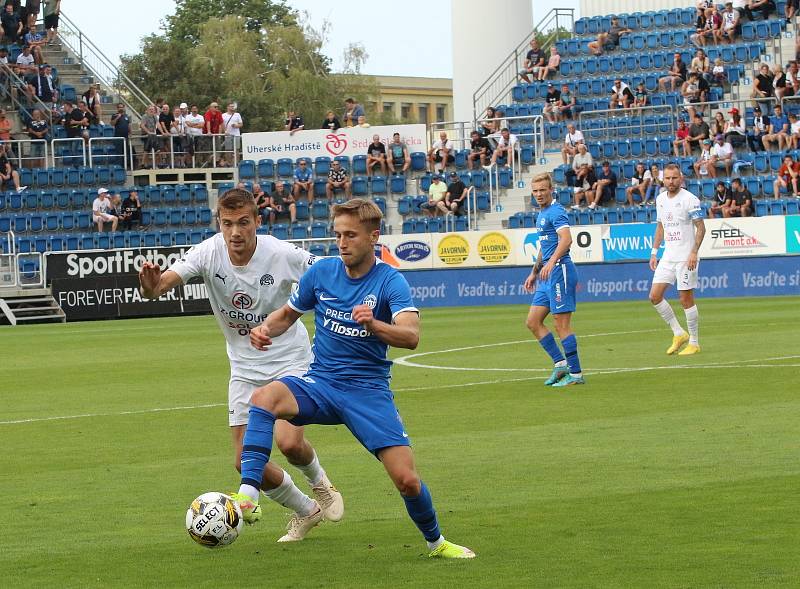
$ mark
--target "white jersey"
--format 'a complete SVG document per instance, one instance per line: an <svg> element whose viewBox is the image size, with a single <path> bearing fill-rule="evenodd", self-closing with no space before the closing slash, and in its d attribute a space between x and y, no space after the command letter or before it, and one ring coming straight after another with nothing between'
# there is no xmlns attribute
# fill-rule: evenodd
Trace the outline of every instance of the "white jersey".
<svg viewBox="0 0 800 589"><path fill-rule="evenodd" d="M657 220L663 227L665 250L661 260L671 262L686 262L695 244L694 220L704 218L699 199L694 194L682 188L675 197L670 197L668 191L661 192L656 198Z"/></svg>
<svg viewBox="0 0 800 589"><path fill-rule="evenodd" d="M222 234L217 234L190 249L184 258L169 268L180 276L184 284L194 277L202 278L206 286L211 306L227 342L227 351L231 366L231 376L258 382L269 380L285 374L287 370L299 368L304 371L312 359L308 332L299 320L283 334L275 339L267 351L259 351L250 345L249 330L261 324L268 314L277 310L287 302L294 286L303 274L314 262L314 256L304 250L270 236L258 235L255 254L246 266L233 266Z"/></svg>

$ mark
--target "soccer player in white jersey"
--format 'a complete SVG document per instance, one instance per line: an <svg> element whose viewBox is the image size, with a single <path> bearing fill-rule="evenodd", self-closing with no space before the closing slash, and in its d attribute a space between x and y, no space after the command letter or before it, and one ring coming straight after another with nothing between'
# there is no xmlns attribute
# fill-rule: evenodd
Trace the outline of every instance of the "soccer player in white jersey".
<svg viewBox="0 0 800 589"><path fill-rule="evenodd" d="M240 471L243 439L248 419L251 396L254 390L280 377L305 374L312 359L308 333L299 321L264 352L250 346L249 332L288 299L293 286L314 262L314 257L306 251L272 237L255 234L261 221L252 194L243 189L233 189L225 193L218 203L218 219L221 232L193 247L184 258L163 273L157 265L146 262L140 273L141 292L146 298L156 298L195 277L202 278L206 286L213 311L226 339L231 371L229 387L229 419L236 456L236 468ZM302 540L309 530L325 519L338 522L345 514L342 496L331 483L321 466L313 447L304 439L304 429L279 420L275 438L279 449L307 478L316 500L310 498L298 489L290 475L270 462L264 472L265 495L295 512L280 542Z"/></svg>
<svg viewBox="0 0 800 589"><path fill-rule="evenodd" d="M667 354L691 355L700 352L698 333L699 316L693 292L697 285L698 269L698 253L705 234L703 214L698 197L681 187L683 180L679 165L669 164L664 169L664 185L666 189L658 195L656 200L657 223L650 260L650 267L654 274L649 297L656 310L673 331L672 345L667 349ZM676 281L680 300L686 316L688 335L682 328L671 306L664 298L665 290ZM665 248L661 260L657 260L658 249L663 241Z"/></svg>

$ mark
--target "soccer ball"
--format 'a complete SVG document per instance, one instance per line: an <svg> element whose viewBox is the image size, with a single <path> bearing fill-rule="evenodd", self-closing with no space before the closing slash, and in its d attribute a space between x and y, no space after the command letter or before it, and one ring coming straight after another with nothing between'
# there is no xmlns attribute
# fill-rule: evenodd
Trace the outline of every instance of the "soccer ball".
<svg viewBox="0 0 800 589"><path fill-rule="evenodd" d="M232 498L222 493L216 492L207 492L196 498L191 504L186 514L186 527L189 534L194 541L203 546L210 548L215 548L225 546L234 542L243 528L243 518L240 508Z"/></svg>

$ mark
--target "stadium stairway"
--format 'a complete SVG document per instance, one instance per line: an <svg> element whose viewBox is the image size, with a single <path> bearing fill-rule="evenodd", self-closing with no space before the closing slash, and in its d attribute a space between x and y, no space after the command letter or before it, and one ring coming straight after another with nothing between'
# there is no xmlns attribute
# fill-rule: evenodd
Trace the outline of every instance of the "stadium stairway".
<svg viewBox="0 0 800 589"><path fill-rule="evenodd" d="M0 324L3 319L13 325L17 325L21 323L66 322L66 315L52 295L49 289L20 289L0 288Z"/></svg>

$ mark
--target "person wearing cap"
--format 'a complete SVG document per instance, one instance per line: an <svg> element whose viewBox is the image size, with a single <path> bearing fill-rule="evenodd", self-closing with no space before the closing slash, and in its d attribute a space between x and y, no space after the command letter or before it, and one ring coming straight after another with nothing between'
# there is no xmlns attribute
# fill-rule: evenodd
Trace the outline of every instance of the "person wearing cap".
<svg viewBox="0 0 800 589"><path fill-rule="evenodd" d="M445 214L451 213L457 215L464 215L463 209L468 192L467 188L457 173L454 171L450 173L450 184L448 184L444 199L438 203L440 210Z"/></svg>
<svg viewBox="0 0 800 589"><path fill-rule="evenodd" d="M753 152L764 151L763 138L768 132L770 124L770 119L767 115L763 115L760 106L756 105L753 109L754 116L753 119L753 126L751 131L747 132L746 136L748 145Z"/></svg>
<svg viewBox="0 0 800 589"><path fill-rule="evenodd" d="M734 150L730 143L727 142L723 134L717 134L715 137L715 141L711 149L711 163L714 168L724 167L727 176L730 176L734 160Z"/></svg>
<svg viewBox="0 0 800 589"><path fill-rule="evenodd" d="M600 56L604 50L611 51L620 44L620 37L629 34L633 33L633 29L622 27L617 16L612 16L610 26L608 32L600 32L596 40L589 43L587 48L596 56Z"/></svg>
<svg viewBox="0 0 800 589"><path fill-rule="evenodd" d="M708 124L704 121L701 113L695 113L695 114L689 127L689 133L686 139L688 142L691 150L692 150L700 146L700 142L709 138L710 136L710 129Z"/></svg>
<svg viewBox="0 0 800 589"><path fill-rule="evenodd" d="M582 131L576 129L574 123L570 122L567 126L567 132L565 136L564 145L561 151L564 164L569 164L571 160L577 153L577 146L581 143L585 143L585 139Z"/></svg>
<svg viewBox="0 0 800 589"><path fill-rule="evenodd" d="M712 178L716 178L716 169L712 161L713 157L711 149L712 147L712 141L709 139L704 139L701 144L701 152L698 158L693 165L696 177L701 178L707 177Z"/></svg>
<svg viewBox="0 0 800 589"><path fill-rule="evenodd" d="M425 212L428 216L432 217L436 216L440 213L446 212L446 208L439 207L439 203L444 201L445 195L447 191L447 187L439 174L434 174L431 180L431 184L428 190L428 201L420 205L420 209Z"/></svg>
<svg viewBox="0 0 800 589"><path fill-rule="evenodd" d="M786 154L783 159L783 163L779 169L777 177L773 184L774 199L779 199L781 189L789 191L796 196L798 195L798 183L800 180L800 163L794 161L791 155Z"/></svg>
<svg viewBox="0 0 800 589"><path fill-rule="evenodd" d="M790 132L789 125L790 127L789 119L784 115L781 105L777 104L774 108L773 116L771 118L768 133L762 137L762 141L765 151L770 151L770 143L777 143L779 150L788 149L790 142L789 136Z"/></svg>
<svg viewBox="0 0 800 589"><path fill-rule="evenodd" d="M561 93L552 82L547 84L547 91L545 97L545 104L542 111L543 116L551 123L554 123L558 121L559 105L561 98Z"/></svg>
<svg viewBox="0 0 800 589"><path fill-rule="evenodd" d="M535 38L530 41L530 48L526 55L522 69L519 70L518 74L521 79L527 83L532 83L528 75L531 74L538 79L539 72L539 68L544 66L545 60L545 53L539 46L538 42Z"/></svg>
<svg viewBox="0 0 800 589"><path fill-rule="evenodd" d="M97 197L93 202L92 207L93 221L97 226L98 231L102 232L104 227L104 223L110 222L112 225L112 231L116 231L118 223L118 217L110 214L109 210L111 206L107 196L109 192L106 188L99 188L97 191Z"/></svg>
<svg viewBox="0 0 800 589"><path fill-rule="evenodd" d="M745 145L747 132L745 120L741 116L740 111L736 108L732 108L729 112L731 119L726 122L724 132L726 141L731 144L734 148Z"/></svg>
<svg viewBox="0 0 800 589"><path fill-rule="evenodd" d="M611 95L609 105L609 111L618 108L628 109L635 99L634 95L628 84L624 83L620 78L616 78L612 86L610 93Z"/></svg>
<svg viewBox="0 0 800 589"><path fill-rule="evenodd" d="M544 81L549 77L558 73L561 61L561 57L555 44L550 47L550 55L545 66L539 68L538 77L538 81Z"/></svg>

